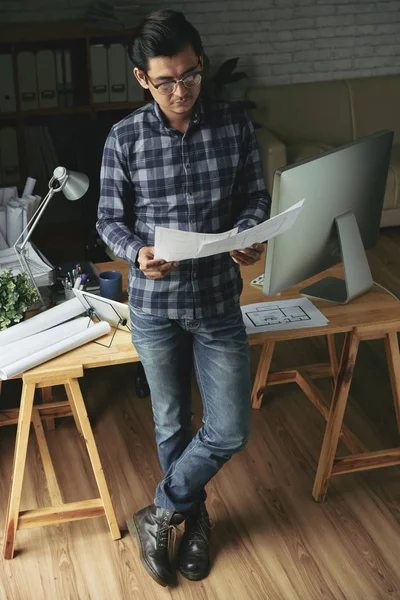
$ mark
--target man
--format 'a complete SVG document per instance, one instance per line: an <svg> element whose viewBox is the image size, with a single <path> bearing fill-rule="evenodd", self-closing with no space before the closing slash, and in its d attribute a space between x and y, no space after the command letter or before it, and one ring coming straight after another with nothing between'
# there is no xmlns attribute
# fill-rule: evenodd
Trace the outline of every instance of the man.
<svg viewBox="0 0 400 600"><path fill-rule="evenodd" d="M250 265L261 258L262 246L179 263L154 258L154 238L156 226L206 233L220 233L237 226L240 231L260 223L269 217L270 198L265 188L252 125L245 111L236 105L207 103L200 98L203 52L200 35L179 11L163 10L149 15L140 26L130 49L135 76L143 88L149 90L154 100L113 126L105 145L101 175L101 194L98 213L98 232L114 253L130 262L129 292L132 338L144 368L150 389L159 459L164 477L157 487L153 504L137 512L127 522L130 532L137 537L143 565L156 582L165 586L173 581L173 572L168 553L169 542L176 525L185 521L185 529L179 549L178 568L185 577L194 581L206 577L210 570L209 545L211 523L205 505L205 486L229 458L244 447L249 437L250 405L250 377L248 344L239 305L242 286L239 265ZM203 402L203 425L193 438L191 430L190 389L193 362Z"/></svg>

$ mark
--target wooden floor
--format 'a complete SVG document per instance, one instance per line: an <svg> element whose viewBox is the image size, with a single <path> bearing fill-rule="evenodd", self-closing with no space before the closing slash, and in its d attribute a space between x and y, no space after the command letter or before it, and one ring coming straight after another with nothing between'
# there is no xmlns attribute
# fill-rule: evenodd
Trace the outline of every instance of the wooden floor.
<svg viewBox="0 0 400 600"><path fill-rule="evenodd" d="M313 502L311 491L324 429L323 419L293 383L269 390L261 410L252 412L252 436L245 450L231 459L208 485L208 508L215 525L212 544L213 568L208 578L200 582L190 582L179 576L176 586L164 589L154 583L141 566L135 541L126 532L120 541L113 543L104 518L17 532L17 552L14 560L0 562L0 600L155 600L169 598L176 600L261 600L345 600L400 599L400 469L396 467L337 477L330 486L325 504ZM82 386L120 527L125 528L125 519L135 511L152 502L154 490L161 474L154 439L150 400L136 398L132 388L133 365L87 371ZM345 421L371 449L399 445L382 340L362 343ZM56 430L48 433L49 444L66 502L98 496L85 450L74 427L72 417L58 421ZM378 246L369 253L371 267L376 280L400 296L400 228L382 231ZM31 437L21 510L48 504L47 491L35 441ZM277 349L273 368L321 360L328 354L322 341L308 340L281 344ZM0 431L0 527L3 531L16 427L2 427ZM19 395L19 382L13 381L3 385L2 405L14 404ZM194 428L201 424L201 402L194 383ZM252 366L255 370L259 349L253 348ZM329 393L331 383L326 381L319 384Z"/></svg>

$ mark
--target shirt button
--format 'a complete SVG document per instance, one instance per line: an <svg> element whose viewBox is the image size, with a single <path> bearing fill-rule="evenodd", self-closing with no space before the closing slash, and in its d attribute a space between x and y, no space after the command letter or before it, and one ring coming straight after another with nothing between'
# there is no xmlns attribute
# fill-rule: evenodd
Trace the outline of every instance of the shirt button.
<svg viewBox="0 0 400 600"><path fill-rule="evenodd" d="M195 222L196 224L196 219L192 218L190 219L190 223L194 224Z"/></svg>
<svg viewBox="0 0 400 600"><path fill-rule="evenodd" d="M195 272L193 272L193 278L197 278L197 273Z"/></svg>

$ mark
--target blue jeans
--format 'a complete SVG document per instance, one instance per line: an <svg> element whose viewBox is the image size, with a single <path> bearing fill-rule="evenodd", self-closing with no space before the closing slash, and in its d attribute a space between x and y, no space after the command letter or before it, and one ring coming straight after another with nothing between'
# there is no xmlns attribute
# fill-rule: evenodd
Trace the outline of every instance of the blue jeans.
<svg viewBox="0 0 400 600"><path fill-rule="evenodd" d="M142 362L150 389L158 454L164 477L157 487L154 502L157 506L177 511L186 511L194 504L206 500L205 485L232 455L242 449L248 440L250 432L250 397L251 389L249 348L240 308L236 305L223 315L196 320L173 320L147 314L131 306L132 340ZM193 438L191 429L191 380L193 363L203 403L203 424Z"/></svg>

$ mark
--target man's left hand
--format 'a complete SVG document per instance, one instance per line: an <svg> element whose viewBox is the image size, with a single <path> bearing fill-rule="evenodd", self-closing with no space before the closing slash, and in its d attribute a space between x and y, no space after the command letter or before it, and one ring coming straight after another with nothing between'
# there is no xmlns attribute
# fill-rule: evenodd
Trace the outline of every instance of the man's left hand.
<svg viewBox="0 0 400 600"><path fill-rule="evenodd" d="M259 261L264 251L264 245L259 243L254 243L251 248L247 248L240 250L235 250L229 253L234 262L242 266L248 266L253 264Z"/></svg>

